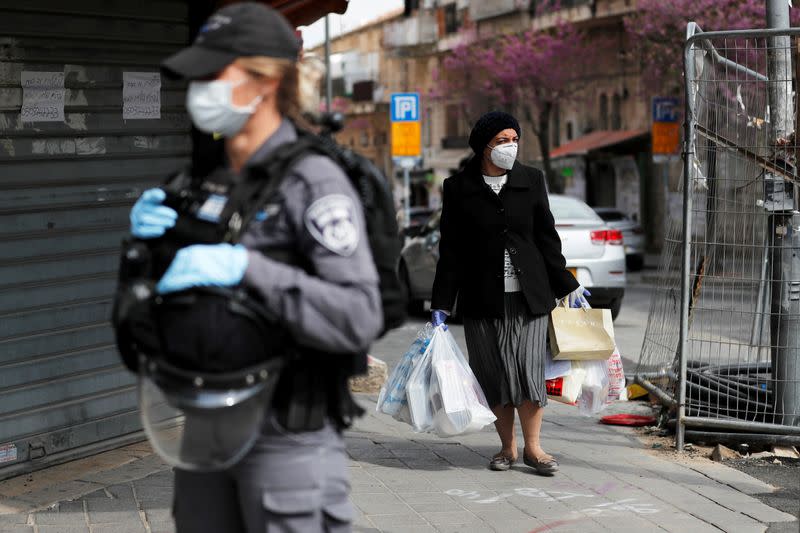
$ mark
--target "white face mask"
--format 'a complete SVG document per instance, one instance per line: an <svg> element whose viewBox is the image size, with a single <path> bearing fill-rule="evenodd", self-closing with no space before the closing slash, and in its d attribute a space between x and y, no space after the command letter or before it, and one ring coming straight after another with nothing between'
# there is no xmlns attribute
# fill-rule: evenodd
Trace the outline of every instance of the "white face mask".
<svg viewBox="0 0 800 533"><path fill-rule="evenodd" d="M239 132L255 111L262 99L259 95L246 106L237 106L232 103L234 88L249 80L244 79L235 83L226 80L204 81L190 81L186 99L186 106L193 122L198 129L207 133L218 133L227 138L233 137Z"/></svg>
<svg viewBox="0 0 800 533"><path fill-rule="evenodd" d="M490 160L499 168L507 170L511 170L516 159L518 150L518 143L505 143L492 148L490 155Z"/></svg>

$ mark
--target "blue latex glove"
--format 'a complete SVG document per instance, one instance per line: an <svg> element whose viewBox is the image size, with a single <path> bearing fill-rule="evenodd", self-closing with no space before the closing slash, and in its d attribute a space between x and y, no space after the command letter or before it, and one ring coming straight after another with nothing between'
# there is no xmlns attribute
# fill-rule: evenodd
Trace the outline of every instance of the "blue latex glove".
<svg viewBox="0 0 800 533"><path fill-rule="evenodd" d="M447 329L445 322L449 316L445 311L439 310L432 310L432 317L431 321L433 326L437 327L440 325L444 325L444 328Z"/></svg>
<svg viewBox="0 0 800 533"><path fill-rule="evenodd" d="M145 191L134 206L130 214L131 232L136 238L148 239L162 236L166 230L174 226L178 216L176 211L169 207L161 205L167 196L162 189L153 188Z"/></svg>
<svg viewBox="0 0 800 533"><path fill-rule="evenodd" d="M156 286L156 291L161 294L174 292L197 286L214 286L223 287L236 285L241 282L247 267L249 260L246 248L241 245L231 245L226 243L213 245L193 245L180 249L164 275Z"/></svg>
<svg viewBox="0 0 800 533"><path fill-rule="evenodd" d="M572 308L576 308L591 307L585 297L591 296L591 294L588 290L581 286L580 287L568 295L569 306Z"/></svg>

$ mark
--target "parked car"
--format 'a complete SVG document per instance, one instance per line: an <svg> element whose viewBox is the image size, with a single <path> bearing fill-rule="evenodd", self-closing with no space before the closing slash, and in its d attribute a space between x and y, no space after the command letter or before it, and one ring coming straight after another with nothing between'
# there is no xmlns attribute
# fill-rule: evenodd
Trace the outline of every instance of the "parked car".
<svg viewBox="0 0 800 533"><path fill-rule="evenodd" d="M620 230L610 228L589 206L577 199L559 195L550 195L549 198L557 229L562 241L562 250L567 262L567 268L571 270L579 282L593 294L588 299L593 307L610 308L614 318L619 314L624 293L626 277L623 238ZM406 288L411 312L421 312L425 302L431 299L432 287L438 258L439 226L441 211L437 211L420 229L417 235L408 240L402 251L399 267L399 275Z"/></svg>
<svg viewBox="0 0 800 533"><path fill-rule="evenodd" d="M640 224L621 211L615 208L599 207L595 207L594 210L606 223L611 228L621 230L623 235L627 266L629 270L634 271L641 270L644 264L644 248L645 244L644 231Z"/></svg>
<svg viewBox="0 0 800 533"><path fill-rule="evenodd" d="M409 210L409 226L400 228L401 243L404 243L405 238L414 236L418 234L423 226L428 220L438 209L428 207L411 207Z"/></svg>

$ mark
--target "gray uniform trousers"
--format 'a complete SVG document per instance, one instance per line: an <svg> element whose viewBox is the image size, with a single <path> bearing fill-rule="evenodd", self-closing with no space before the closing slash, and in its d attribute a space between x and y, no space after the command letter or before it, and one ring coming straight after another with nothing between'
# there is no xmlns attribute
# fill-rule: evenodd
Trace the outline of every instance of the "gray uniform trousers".
<svg viewBox="0 0 800 533"><path fill-rule="evenodd" d="M212 473L194 473L175 469L174 516L178 533L347 533L351 531L352 509L348 499L349 489L348 463L342 435L329 425L318 431L299 433L287 433L271 419L265 425L260 438L242 461L228 471Z"/></svg>

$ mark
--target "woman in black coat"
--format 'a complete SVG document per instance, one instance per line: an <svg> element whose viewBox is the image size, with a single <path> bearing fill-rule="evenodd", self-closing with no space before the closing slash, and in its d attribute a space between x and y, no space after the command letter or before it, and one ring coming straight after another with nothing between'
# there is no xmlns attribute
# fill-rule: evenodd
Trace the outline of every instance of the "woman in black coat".
<svg viewBox="0 0 800 533"><path fill-rule="evenodd" d="M475 154L464 170L444 181L440 252L433 289L432 304L434 326L442 323L453 309L458 297L458 313L463 316L470 364L497 418L495 423L502 445L501 451L491 459L490 469L507 471L517 459L515 409L519 414L525 442L523 456L524 462L542 474L551 474L558 469L558 462L541 448L539 436L547 396L544 375L548 319L557 299L568 297L573 301L583 297L584 290L566 268L560 241L549 206L544 176L540 170L520 164L516 159L520 130L517 120L509 114L495 111L481 117L471 132L469 143Z"/></svg>

